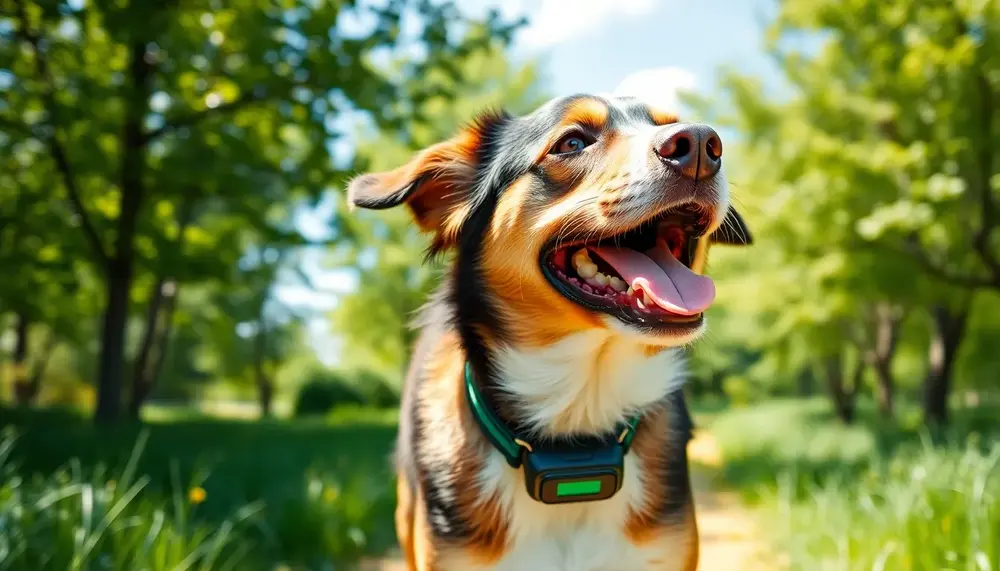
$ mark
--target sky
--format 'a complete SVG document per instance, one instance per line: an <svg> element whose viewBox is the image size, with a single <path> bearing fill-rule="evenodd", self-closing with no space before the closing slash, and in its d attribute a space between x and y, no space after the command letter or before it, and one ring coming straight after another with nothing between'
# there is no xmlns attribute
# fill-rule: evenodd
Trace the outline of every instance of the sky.
<svg viewBox="0 0 1000 571"><path fill-rule="evenodd" d="M691 91L710 97L720 66L735 66L741 73L759 75L767 84L777 73L762 51L762 30L771 2L767 0L457 0L458 6L471 16L484 14L490 8L499 8L506 17L528 16L529 24L516 35L510 57L520 61L539 60L549 92L557 96L578 93L613 93L634 95L670 109L678 108L678 91ZM336 362L337 344L329 329L329 320L324 314L336 304L336 292L349 291L357 285L349 273L322 270L319 253L304 260L305 271L326 293L318 293L298 285L280 285L276 294L283 303L314 309L318 314L309 323L312 344L324 362ZM302 212L298 224L307 235L320 236L330 207L328 202L314 212Z"/></svg>

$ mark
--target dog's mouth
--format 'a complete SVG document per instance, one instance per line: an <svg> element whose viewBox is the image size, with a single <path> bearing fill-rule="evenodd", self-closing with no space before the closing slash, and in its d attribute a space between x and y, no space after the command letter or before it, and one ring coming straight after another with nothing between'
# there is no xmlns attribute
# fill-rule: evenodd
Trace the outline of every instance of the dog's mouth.
<svg viewBox="0 0 1000 571"><path fill-rule="evenodd" d="M695 205L683 205L669 210L624 233L602 237L593 241L560 242L551 244L542 251L541 265L543 273L562 295L581 306L613 315L625 323L639 327L676 330L695 329L701 325L703 313L714 301L715 287L711 278L697 274L691 270L698 242L710 224L708 215Z"/></svg>

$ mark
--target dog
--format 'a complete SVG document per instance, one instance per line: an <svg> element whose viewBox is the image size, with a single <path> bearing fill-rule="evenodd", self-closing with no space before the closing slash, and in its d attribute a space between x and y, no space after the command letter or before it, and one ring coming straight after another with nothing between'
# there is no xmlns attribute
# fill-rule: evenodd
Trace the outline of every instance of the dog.
<svg viewBox="0 0 1000 571"><path fill-rule="evenodd" d="M685 451L693 426L680 391L684 377L683 348L701 335L716 286L704 273L709 244L749 245L751 238L743 218L731 207L719 135L709 126L683 122L634 98L578 95L555 99L523 117L488 110L448 140L429 147L395 170L359 175L348 183L348 200L354 208L383 209L407 205L417 226L431 235L430 253L452 258L444 280L415 321L420 330L403 390L397 450L397 534L409 570L695 571L698 559L698 535Z"/></svg>

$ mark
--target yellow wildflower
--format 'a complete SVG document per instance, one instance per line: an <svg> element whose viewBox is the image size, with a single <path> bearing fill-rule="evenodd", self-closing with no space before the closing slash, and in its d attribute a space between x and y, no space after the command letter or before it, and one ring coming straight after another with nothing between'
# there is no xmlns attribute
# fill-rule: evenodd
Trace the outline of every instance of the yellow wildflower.
<svg viewBox="0 0 1000 571"><path fill-rule="evenodd" d="M200 504L205 501L206 497L206 491L202 488L197 486L190 489L188 493L188 498L190 503L196 505Z"/></svg>

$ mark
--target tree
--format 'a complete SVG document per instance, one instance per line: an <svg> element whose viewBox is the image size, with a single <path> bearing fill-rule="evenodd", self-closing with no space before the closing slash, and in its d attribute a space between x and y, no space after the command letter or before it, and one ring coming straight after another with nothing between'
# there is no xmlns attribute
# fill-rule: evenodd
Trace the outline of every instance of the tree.
<svg viewBox="0 0 1000 571"><path fill-rule="evenodd" d="M997 105L1000 88L1000 2L907 0L899 3L784 0L768 33L768 46L790 87L789 99L770 98L753 79L731 73L724 84L736 111L732 121L747 134L748 165L762 165L753 173L765 175L752 183L772 219L791 231L777 242L780 250L814 258L804 264L839 263L847 269L826 293L854 299L855 315L879 321L878 308L889 305L931 313L936 342L932 343L924 406L928 422L945 422L950 381L967 322L951 300L966 299L983 290L1000 290L1000 215L1000 190ZM864 354L892 355L877 346L888 335L866 335ZM888 367L881 357L873 361L884 384ZM881 348L895 347L895 339Z"/></svg>
<svg viewBox="0 0 1000 571"><path fill-rule="evenodd" d="M447 73L494 37L507 38L513 28L491 13L483 37L455 36L468 24L450 3L392 0L373 8L346 2L272 2L265 0L237 0L208 12L197 3L93 0L89 1L5 1L0 17L0 68L11 71L12 81L0 110L3 143L32 141L45 150L45 160L35 161L30 168L57 173L58 184L51 189L67 208L53 217L76 232L61 241L84 243L91 271L101 279L104 300L97 379L98 397L95 419L110 422L119 417L125 373L126 331L135 283L157 275L156 262L166 254L156 236L177 236L186 202L195 199L202 208L235 214L243 224L261 230L268 226L272 206L302 195L316 195L342 174L328 158L326 143L340 135L334 120L349 111L369 112L380 125L398 126L405 116L407 101L400 97L400 81L441 71ZM370 53L401 46L421 48L425 56L409 60L392 73L375 65ZM357 35L340 25L347 13L372 22L371 30ZM421 25L414 35L402 34L401 21L405 13L418 14ZM448 96L439 90L407 93L414 97Z"/></svg>

